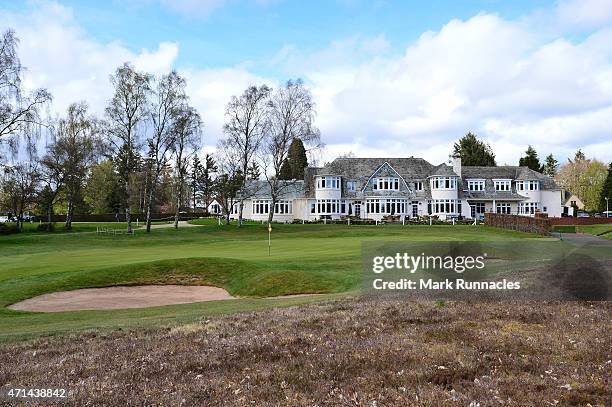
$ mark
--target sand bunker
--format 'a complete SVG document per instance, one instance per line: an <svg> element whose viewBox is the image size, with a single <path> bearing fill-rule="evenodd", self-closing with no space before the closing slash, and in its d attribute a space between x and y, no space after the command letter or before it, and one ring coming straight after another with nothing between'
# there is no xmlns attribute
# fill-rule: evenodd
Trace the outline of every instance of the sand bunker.
<svg viewBox="0 0 612 407"><path fill-rule="evenodd" d="M195 302L225 300L234 298L225 290L221 288L208 286L151 285L150 285L145 286L123 286L99 288L80 289L71 291L57 292L41 295L13 304L7 307L14 310L42 312L53 312L87 310L102 310L151 307L166 305L191 303Z"/></svg>

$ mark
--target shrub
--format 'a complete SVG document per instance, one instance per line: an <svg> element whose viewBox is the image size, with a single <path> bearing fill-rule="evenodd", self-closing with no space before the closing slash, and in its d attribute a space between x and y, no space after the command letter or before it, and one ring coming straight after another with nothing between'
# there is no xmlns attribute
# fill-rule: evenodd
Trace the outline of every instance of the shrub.
<svg viewBox="0 0 612 407"><path fill-rule="evenodd" d="M9 223L0 223L0 235L6 235L18 233L20 232L20 230L17 224Z"/></svg>

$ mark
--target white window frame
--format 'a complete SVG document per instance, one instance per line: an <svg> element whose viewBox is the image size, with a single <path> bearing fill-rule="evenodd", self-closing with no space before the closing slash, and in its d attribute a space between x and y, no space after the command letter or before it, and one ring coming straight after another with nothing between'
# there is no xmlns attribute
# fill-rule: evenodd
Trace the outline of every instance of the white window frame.
<svg viewBox="0 0 612 407"><path fill-rule="evenodd" d="M432 201L432 212L435 214L449 214L453 215L460 214L460 200L452 199L437 199Z"/></svg>
<svg viewBox="0 0 612 407"><path fill-rule="evenodd" d="M507 202L496 202L496 213L507 214L511 214L511 204Z"/></svg>
<svg viewBox="0 0 612 407"><path fill-rule="evenodd" d="M346 182L347 188L347 190L350 192L355 192L356 190L356 181L348 181Z"/></svg>
<svg viewBox="0 0 612 407"><path fill-rule="evenodd" d="M511 187L511 179L493 179L495 190L499 192L511 192L512 188Z"/></svg>
<svg viewBox="0 0 612 407"><path fill-rule="evenodd" d="M533 215L539 207L540 203L538 202L520 202L519 205L519 214L526 215Z"/></svg>
<svg viewBox="0 0 612 407"><path fill-rule="evenodd" d="M415 181L414 184L415 191L423 191L423 182L421 181Z"/></svg>
<svg viewBox="0 0 612 407"><path fill-rule="evenodd" d="M342 214L346 213L346 204L345 200L333 199L317 199L315 206L316 214L321 215L333 215Z"/></svg>
<svg viewBox="0 0 612 407"><path fill-rule="evenodd" d="M318 176L316 180L317 180L316 188L319 189L329 189L336 190L340 189L341 183L341 177L337 176Z"/></svg>
<svg viewBox="0 0 612 407"><path fill-rule="evenodd" d="M391 177L381 177L373 179L373 190L390 191L396 191L400 189L400 185L399 178Z"/></svg>
<svg viewBox="0 0 612 407"><path fill-rule="evenodd" d="M468 179L467 182L468 186L468 190L474 192L480 192L485 191L485 180L483 179Z"/></svg>
<svg viewBox="0 0 612 407"><path fill-rule="evenodd" d="M436 176L431 178L430 185L432 190L455 190L457 185L457 177L442 177Z"/></svg>

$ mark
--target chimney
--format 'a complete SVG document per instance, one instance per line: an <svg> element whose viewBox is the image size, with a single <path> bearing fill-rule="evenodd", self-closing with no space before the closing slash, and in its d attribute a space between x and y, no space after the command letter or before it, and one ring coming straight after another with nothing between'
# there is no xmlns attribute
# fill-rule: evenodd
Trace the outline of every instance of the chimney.
<svg viewBox="0 0 612 407"><path fill-rule="evenodd" d="M462 166L461 161L461 157L458 155L453 155L452 160L452 164L453 170L460 178L461 176L461 168Z"/></svg>

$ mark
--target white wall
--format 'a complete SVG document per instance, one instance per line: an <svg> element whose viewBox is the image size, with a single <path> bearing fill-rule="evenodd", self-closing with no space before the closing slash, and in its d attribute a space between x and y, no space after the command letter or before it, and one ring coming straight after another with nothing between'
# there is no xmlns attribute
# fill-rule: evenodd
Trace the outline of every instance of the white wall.
<svg viewBox="0 0 612 407"><path fill-rule="evenodd" d="M541 202L540 209L542 212L544 207L548 208L546 212L550 217L561 217L562 211L562 191L558 190L545 190L541 192Z"/></svg>

